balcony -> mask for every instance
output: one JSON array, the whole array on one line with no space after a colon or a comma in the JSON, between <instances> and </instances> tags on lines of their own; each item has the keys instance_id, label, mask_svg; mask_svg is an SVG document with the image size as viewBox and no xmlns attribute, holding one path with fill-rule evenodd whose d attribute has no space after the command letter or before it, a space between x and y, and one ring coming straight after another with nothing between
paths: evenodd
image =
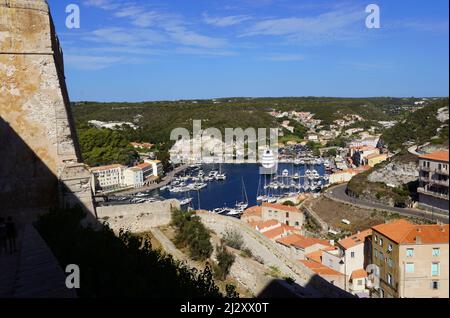
<instances>
[{"instance_id":1,"label":"balcony","mask_svg":"<svg viewBox=\"0 0 450 318\"><path fill-rule=\"evenodd\" d=\"M449 180L437 180L433 179L428 181L432 184L434 184L442 186L449 187Z\"/></svg>"},{"instance_id":2,"label":"balcony","mask_svg":"<svg viewBox=\"0 0 450 318\"><path fill-rule=\"evenodd\" d=\"M437 174L449 176L449 170L447 169L448 170L440 169L436 169L435 171Z\"/></svg>"},{"instance_id":3,"label":"balcony","mask_svg":"<svg viewBox=\"0 0 450 318\"><path fill-rule=\"evenodd\" d=\"M447 193L441 193L430 191L428 189L421 187L420 186L417 190L417 192L423 194L432 196L438 198L448 200L449 198L449 194Z\"/></svg>"}]
</instances>

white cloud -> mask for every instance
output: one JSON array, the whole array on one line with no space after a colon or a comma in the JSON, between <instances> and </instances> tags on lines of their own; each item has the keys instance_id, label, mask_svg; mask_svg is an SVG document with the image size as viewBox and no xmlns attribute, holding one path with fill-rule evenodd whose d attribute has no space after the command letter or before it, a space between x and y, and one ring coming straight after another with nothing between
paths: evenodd
<instances>
[{"instance_id":1,"label":"white cloud","mask_svg":"<svg viewBox=\"0 0 450 318\"><path fill-rule=\"evenodd\" d=\"M77 69L94 71L104 69L116 65L125 61L125 57L117 57L99 56L79 55L75 55L67 54L65 57L65 61L68 65L70 67Z\"/></svg>"},{"instance_id":2,"label":"white cloud","mask_svg":"<svg viewBox=\"0 0 450 318\"><path fill-rule=\"evenodd\" d=\"M206 24L213 25L219 27L226 27L235 25L247 21L251 19L251 17L246 15L238 15L219 17L212 17L207 14L208 13L203 13L203 18Z\"/></svg>"},{"instance_id":3,"label":"white cloud","mask_svg":"<svg viewBox=\"0 0 450 318\"><path fill-rule=\"evenodd\" d=\"M277 62L287 62L302 61L306 58L302 55L296 54L273 54L271 55L270 55L262 57L263 60L265 60Z\"/></svg>"},{"instance_id":4,"label":"white cloud","mask_svg":"<svg viewBox=\"0 0 450 318\"><path fill-rule=\"evenodd\" d=\"M120 6L120 4L112 0L86 0L82 3L86 6L91 7L96 7L105 10L114 10L119 8Z\"/></svg>"},{"instance_id":5,"label":"white cloud","mask_svg":"<svg viewBox=\"0 0 450 318\"><path fill-rule=\"evenodd\" d=\"M268 19L255 23L241 34L240 37L261 36L281 36L290 41L297 42L321 42L333 40L349 40L358 36L358 30L364 29L365 13L363 9L357 8L341 9L321 14L316 16L304 17L293 17L273 19Z\"/></svg>"}]
</instances>

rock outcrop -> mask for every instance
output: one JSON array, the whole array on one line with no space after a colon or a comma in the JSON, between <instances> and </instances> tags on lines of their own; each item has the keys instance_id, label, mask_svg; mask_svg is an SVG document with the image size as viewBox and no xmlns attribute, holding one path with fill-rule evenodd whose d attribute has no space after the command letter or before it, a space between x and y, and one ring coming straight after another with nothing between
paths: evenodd
<instances>
[{"instance_id":1,"label":"rock outcrop","mask_svg":"<svg viewBox=\"0 0 450 318\"><path fill-rule=\"evenodd\" d=\"M83 165L70 109L69 97L66 88L62 53L46 1L42 0L0 0L0 159L0 190L1 214L12 214L21 219L34 219L37 214L41 213L58 204L66 205L80 204L93 213L92 195L89 183L89 175Z\"/></svg>"},{"instance_id":2,"label":"rock outcrop","mask_svg":"<svg viewBox=\"0 0 450 318\"><path fill-rule=\"evenodd\" d=\"M389 186L401 187L401 186L409 183L418 180L419 176L418 167L418 163L413 161L409 162L395 162L395 161L388 164L384 167L376 170L370 174L369 173L368 180L370 182L379 182L384 183Z\"/></svg>"}]
</instances>

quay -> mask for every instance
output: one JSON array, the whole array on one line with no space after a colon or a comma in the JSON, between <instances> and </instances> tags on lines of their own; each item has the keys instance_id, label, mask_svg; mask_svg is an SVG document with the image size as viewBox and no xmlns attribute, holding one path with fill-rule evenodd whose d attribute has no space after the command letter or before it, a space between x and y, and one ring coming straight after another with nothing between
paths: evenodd
<instances>
[{"instance_id":1,"label":"quay","mask_svg":"<svg viewBox=\"0 0 450 318\"><path fill-rule=\"evenodd\" d=\"M138 188L119 190L113 192L101 194L98 194L98 196L112 196L116 195L123 196L133 195L142 192L155 190L167 185L174 179L175 175L187 169L189 167L188 163L183 165L176 168L170 172L165 176L164 176L160 182L151 184L150 185Z\"/></svg>"}]
</instances>

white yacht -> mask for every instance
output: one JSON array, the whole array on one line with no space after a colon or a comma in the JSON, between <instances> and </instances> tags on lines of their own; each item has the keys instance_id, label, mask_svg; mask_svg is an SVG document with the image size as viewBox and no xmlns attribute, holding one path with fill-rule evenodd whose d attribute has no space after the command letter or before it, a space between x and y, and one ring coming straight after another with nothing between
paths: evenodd
<instances>
[{"instance_id":1,"label":"white yacht","mask_svg":"<svg viewBox=\"0 0 450 318\"><path fill-rule=\"evenodd\" d=\"M188 198L184 199L180 201L180 205L182 206L190 204L192 202L193 198Z\"/></svg>"}]
</instances>

